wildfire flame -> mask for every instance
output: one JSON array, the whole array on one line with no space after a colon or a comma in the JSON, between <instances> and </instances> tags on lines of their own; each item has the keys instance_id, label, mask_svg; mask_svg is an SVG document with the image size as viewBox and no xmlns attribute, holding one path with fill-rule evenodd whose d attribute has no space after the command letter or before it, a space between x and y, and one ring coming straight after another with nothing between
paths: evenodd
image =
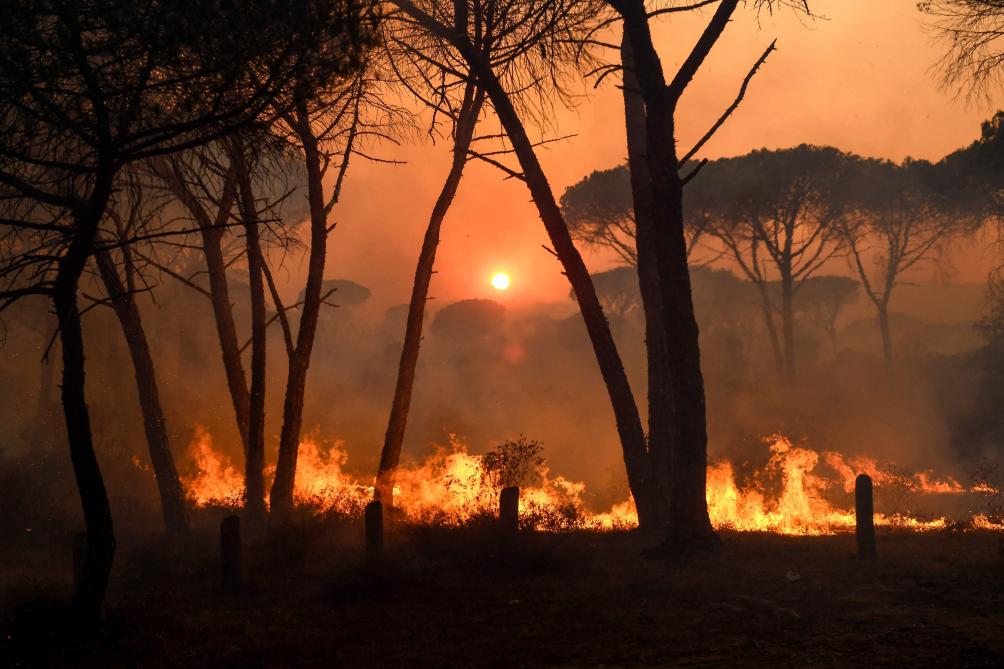
<instances>
[{"instance_id":1,"label":"wildfire flame","mask_svg":"<svg viewBox=\"0 0 1004 669\"><path fill-rule=\"evenodd\" d=\"M827 499L835 494L852 492L857 474L867 473L876 487L893 486L919 494L999 494L998 489L981 482L967 489L953 478L936 479L931 471L909 475L879 466L874 460L797 447L779 435L768 439L770 455L767 465L739 484L733 464L726 459L708 466L707 497L710 519L716 529L768 532L791 535L821 535L853 530L856 521L853 509L842 508ZM408 522L462 525L477 517L496 513L498 494L485 475L482 457L470 454L463 443L451 435L450 447L439 449L420 463L400 466L395 482L395 506ZM637 526L637 514L631 498L602 513L589 510L584 502L585 484L551 474L546 467L538 468L535 484L521 487L520 508L522 521L539 530L581 529L627 529ZM341 441L322 447L310 437L301 442L294 488L294 501L322 513L358 515L374 495L372 481L362 482L344 470L349 458ZM244 493L243 478L224 454L214 449L210 434L200 427L189 449L195 473L181 478L189 499L196 507L241 505ZM875 524L918 530L942 529L949 524L945 517L922 519L907 514L875 514ZM1004 523L985 514L972 517L973 528L1004 531ZM827 476L816 470L822 460L837 476ZM265 476L275 474L272 467Z\"/></svg>"}]
</instances>

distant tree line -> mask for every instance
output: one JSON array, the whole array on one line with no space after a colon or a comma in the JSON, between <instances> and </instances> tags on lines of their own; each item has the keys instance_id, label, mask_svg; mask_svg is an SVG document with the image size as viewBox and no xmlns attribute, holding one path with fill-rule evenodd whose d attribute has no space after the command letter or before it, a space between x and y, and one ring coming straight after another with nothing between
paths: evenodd
<instances>
[{"instance_id":1,"label":"distant tree line","mask_svg":"<svg viewBox=\"0 0 1004 669\"><path fill-rule=\"evenodd\" d=\"M1001 182L987 161L999 130L999 115L985 125L982 139L936 163L908 159L901 163L864 158L829 147L802 146L779 150L757 150L743 156L707 161L685 191L684 206L690 254L699 248L708 262L731 267L756 287L764 326L771 345L778 377L792 385L796 377L795 297L803 290L812 292L823 323L833 337L837 310L856 290L849 281L829 276L826 282L812 281L833 258L845 257L852 275L876 310L884 360L891 369L894 358L888 306L907 272L921 264L938 262L951 242L972 234L995 216L995 194ZM567 189L560 200L573 236L586 245L610 248L624 264L637 267L637 257L625 251L637 242L627 165L593 173Z\"/></svg>"}]
</instances>

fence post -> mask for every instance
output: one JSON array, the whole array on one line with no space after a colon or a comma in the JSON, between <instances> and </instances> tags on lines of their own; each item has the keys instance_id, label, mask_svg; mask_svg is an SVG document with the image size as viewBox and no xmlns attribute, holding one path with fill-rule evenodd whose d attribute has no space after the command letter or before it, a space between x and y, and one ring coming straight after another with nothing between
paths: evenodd
<instances>
[{"instance_id":1,"label":"fence post","mask_svg":"<svg viewBox=\"0 0 1004 669\"><path fill-rule=\"evenodd\" d=\"M238 516L232 515L223 519L220 527L221 551L221 577L222 589L225 594L236 594L240 591L242 554L240 520Z\"/></svg>"},{"instance_id":2,"label":"fence post","mask_svg":"<svg viewBox=\"0 0 1004 669\"><path fill-rule=\"evenodd\" d=\"M876 547L874 523L873 487L871 478L863 473L856 478L855 487L856 533L859 558L870 559L876 557Z\"/></svg>"},{"instance_id":3,"label":"fence post","mask_svg":"<svg viewBox=\"0 0 1004 669\"><path fill-rule=\"evenodd\" d=\"M505 488L500 492L499 505L499 521L502 532L507 535L513 535L518 532L519 514L519 496L520 492L518 487L514 486Z\"/></svg>"},{"instance_id":4,"label":"fence post","mask_svg":"<svg viewBox=\"0 0 1004 669\"><path fill-rule=\"evenodd\" d=\"M366 505L364 514L366 542L366 557L369 562L375 562L379 560L382 554L384 545L383 522L383 512L382 501L375 500Z\"/></svg>"}]
</instances>

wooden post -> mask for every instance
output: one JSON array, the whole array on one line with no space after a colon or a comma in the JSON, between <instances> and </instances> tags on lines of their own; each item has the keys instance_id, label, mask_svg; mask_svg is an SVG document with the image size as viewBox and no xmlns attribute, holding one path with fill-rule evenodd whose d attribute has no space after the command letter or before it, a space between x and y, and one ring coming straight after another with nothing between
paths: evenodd
<instances>
[{"instance_id":1,"label":"wooden post","mask_svg":"<svg viewBox=\"0 0 1004 669\"><path fill-rule=\"evenodd\" d=\"M232 514L223 520L220 527L221 547L221 565L222 589L225 594L236 594L240 591L242 552L241 541L240 520L238 516Z\"/></svg>"},{"instance_id":2,"label":"wooden post","mask_svg":"<svg viewBox=\"0 0 1004 669\"><path fill-rule=\"evenodd\" d=\"M369 562L374 562L379 560L382 554L384 545L383 526L383 511L382 502L378 500L374 500L365 507L364 517L365 523L366 545L366 557Z\"/></svg>"},{"instance_id":3,"label":"wooden post","mask_svg":"<svg viewBox=\"0 0 1004 669\"><path fill-rule=\"evenodd\" d=\"M870 559L876 557L876 547L874 523L873 487L871 478L865 474L861 474L856 478L855 487L856 531L859 558Z\"/></svg>"},{"instance_id":4,"label":"wooden post","mask_svg":"<svg viewBox=\"0 0 1004 669\"><path fill-rule=\"evenodd\" d=\"M519 512L519 488L515 486L503 488L500 494L499 505L499 516L500 526L503 533L509 535L513 535L518 532Z\"/></svg>"},{"instance_id":5,"label":"wooden post","mask_svg":"<svg viewBox=\"0 0 1004 669\"><path fill-rule=\"evenodd\" d=\"M74 535L72 548L74 593L76 592L80 583L85 568L87 556L87 536L86 532L81 532Z\"/></svg>"}]
</instances>

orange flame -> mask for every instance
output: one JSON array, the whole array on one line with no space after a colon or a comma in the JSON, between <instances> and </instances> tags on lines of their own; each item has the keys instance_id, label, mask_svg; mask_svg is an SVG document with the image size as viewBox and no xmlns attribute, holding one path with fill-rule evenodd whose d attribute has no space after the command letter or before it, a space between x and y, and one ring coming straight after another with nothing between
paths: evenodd
<instances>
[{"instance_id":1,"label":"orange flame","mask_svg":"<svg viewBox=\"0 0 1004 669\"><path fill-rule=\"evenodd\" d=\"M822 459L838 476L831 479L816 471L821 455L811 449L795 446L782 436L768 438L771 456L766 465L740 487L732 463L724 459L707 467L707 499L710 519L714 528L796 535L820 535L852 530L856 523L853 509L841 509L826 499L826 491L851 492L858 473L869 473L875 486L900 485L919 493L959 493L967 491L953 478L937 480L929 471L910 476L885 470L867 457L848 458L833 452L822 453ZM498 493L488 482L481 457L469 453L463 443L451 435L449 448L442 448L420 463L400 466L395 478L395 506L409 523L461 525L477 517L496 513ZM637 527L637 512L631 498L604 512L591 512L584 503L585 484L554 475L544 466L536 471L536 484L521 488L520 511L524 523L540 530L585 529L607 530ZM310 437L301 442L294 487L295 503L323 512L357 516L373 497L373 481L361 482L345 471L348 457L341 441L322 448ZM239 506L243 499L243 478L224 455L213 449L210 435L200 427L189 449L197 471L182 479L187 495L196 506ZM919 530L946 528L946 518L924 520L907 515L875 514L875 524ZM973 517L974 528L1004 530L1004 525L984 515ZM978 483L969 491L994 495L997 489Z\"/></svg>"}]
</instances>

